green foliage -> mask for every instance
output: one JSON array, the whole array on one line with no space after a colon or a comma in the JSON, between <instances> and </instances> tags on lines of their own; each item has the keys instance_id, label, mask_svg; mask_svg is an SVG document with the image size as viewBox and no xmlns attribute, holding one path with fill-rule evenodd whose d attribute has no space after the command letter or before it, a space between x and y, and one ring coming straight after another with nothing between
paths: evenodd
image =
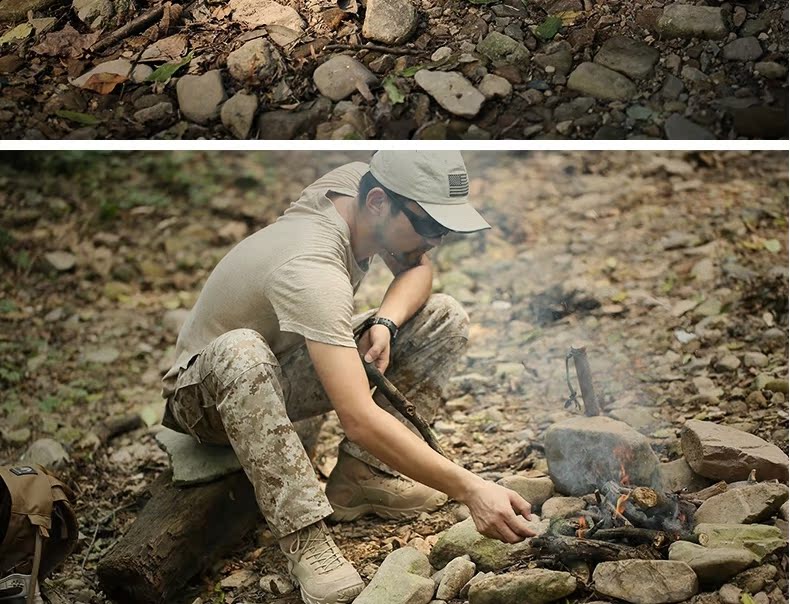
<instances>
[{"instance_id":1,"label":"green foliage","mask_svg":"<svg viewBox=\"0 0 790 604\"><path fill-rule=\"evenodd\" d=\"M549 16L544 22L535 29L535 35L544 41L548 41L554 38L561 28L562 26L562 19L556 16Z\"/></svg>"},{"instance_id":2,"label":"green foliage","mask_svg":"<svg viewBox=\"0 0 790 604\"><path fill-rule=\"evenodd\" d=\"M20 372L12 368L6 367L0 367L0 382L4 382L10 385L18 383L21 380L22 376Z\"/></svg>"},{"instance_id":3,"label":"green foliage","mask_svg":"<svg viewBox=\"0 0 790 604\"><path fill-rule=\"evenodd\" d=\"M4 299L0 299L0 313L8 313L13 312L17 310L17 306L15 304L12 300Z\"/></svg>"},{"instance_id":4,"label":"green foliage","mask_svg":"<svg viewBox=\"0 0 790 604\"><path fill-rule=\"evenodd\" d=\"M191 51L185 58L180 61L164 64L152 72L146 79L147 82L157 82L164 83L170 80L174 76L177 71L189 63L193 59L193 54Z\"/></svg>"},{"instance_id":5,"label":"green foliage","mask_svg":"<svg viewBox=\"0 0 790 604\"><path fill-rule=\"evenodd\" d=\"M396 105L404 102L406 97L397 85L397 76L390 74L383 80L382 85L392 105Z\"/></svg>"}]
</instances>

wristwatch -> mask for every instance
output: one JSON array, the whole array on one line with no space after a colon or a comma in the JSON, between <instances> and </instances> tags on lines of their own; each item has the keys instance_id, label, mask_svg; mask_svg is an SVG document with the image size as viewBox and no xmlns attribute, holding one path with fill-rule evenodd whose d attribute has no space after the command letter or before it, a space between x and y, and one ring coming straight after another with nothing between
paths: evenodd
<instances>
[{"instance_id":1,"label":"wristwatch","mask_svg":"<svg viewBox=\"0 0 790 604\"><path fill-rule=\"evenodd\" d=\"M373 316L366 320L363 326L363 331L370 329L374 325L381 324L389 329L391 336L391 342L394 343L398 335L399 329L396 323L389 319L382 317L377 317Z\"/></svg>"}]
</instances>

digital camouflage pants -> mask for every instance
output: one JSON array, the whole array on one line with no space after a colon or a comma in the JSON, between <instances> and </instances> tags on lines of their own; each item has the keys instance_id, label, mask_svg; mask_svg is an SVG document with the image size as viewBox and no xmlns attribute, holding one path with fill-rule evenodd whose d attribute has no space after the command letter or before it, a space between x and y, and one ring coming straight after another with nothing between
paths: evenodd
<instances>
[{"instance_id":1,"label":"digital camouflage pants","mask_svg":"<svg viewBox=\"0 0 790 604\"><path fill-rule=\"evenodd\" d=\"M253 330L239 329L221 335L199 353L179 375L169 401L170 411L181 428L203 443L231 445L254 488L258 504L273 533L280 538L331 515L332 510L292 422L322 414L333 409L315 372L304 344L276 358L260 333ZM387 376L405 395L427 421L433 421L441 401L441 391L467 344L469 319L459 304L447 295L435 294L402 328L392 350ZM393 471L354 443L345 438L340 447L351 455L386 472ZM417 432L380 394L374 394L376 402ZM353 325L358 338L362 323L376 310L354 317Z\"/></svg>"}]
</instances>

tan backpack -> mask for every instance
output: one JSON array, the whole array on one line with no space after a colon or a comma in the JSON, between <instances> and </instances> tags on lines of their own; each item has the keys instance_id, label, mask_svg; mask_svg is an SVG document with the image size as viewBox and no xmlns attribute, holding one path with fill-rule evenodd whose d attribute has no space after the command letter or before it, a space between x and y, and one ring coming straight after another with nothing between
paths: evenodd
<instances>
[{"instance_id":1,"label":"tan backpack","mask_svg":"<svg viewBox=\"0 0 790 604\"><path fill-rule=\"evenodd\" d=\"M76 545L78 537L78 523L71 505L73 494L69 488L40 465L19 465L15 466L0 466L0 584L6 578L5 584L17 586L21 595L26 595L28 604L33 601L36 583L50 574L72 551ZM6 594L9 599L14 596L14 592ZM0 602L5 599L0 594Z\"/></svg>"}]
</instances>

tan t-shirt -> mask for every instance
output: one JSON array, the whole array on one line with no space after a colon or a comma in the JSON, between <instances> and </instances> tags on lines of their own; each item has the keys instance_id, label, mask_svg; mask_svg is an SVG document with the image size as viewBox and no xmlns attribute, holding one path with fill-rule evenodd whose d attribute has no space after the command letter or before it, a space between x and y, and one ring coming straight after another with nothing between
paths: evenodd
<instances>
[{"instance_id":1,"label":"tan t-shirt","mask_svg":"<svg viewBox=\"0 0 790 604\"><path fill-rule=\"evenodd\" d=\"M187 366L191 358L218 336L238 328L253 329L262 335L274 353L278 355L303 342L305 338L332 345L355 347L352 328L353 298L367 270L368 262L357 264L351 248L349 227L326 195L330 192L356 197L360 178L369 169L366 163L354 162L333 170L310 185L277 221L243 240L224 257L211 273L179 334L176 347L177 362L163 378L165 398L172 392L179 370Z\"/></svg>"}]
</instances>

